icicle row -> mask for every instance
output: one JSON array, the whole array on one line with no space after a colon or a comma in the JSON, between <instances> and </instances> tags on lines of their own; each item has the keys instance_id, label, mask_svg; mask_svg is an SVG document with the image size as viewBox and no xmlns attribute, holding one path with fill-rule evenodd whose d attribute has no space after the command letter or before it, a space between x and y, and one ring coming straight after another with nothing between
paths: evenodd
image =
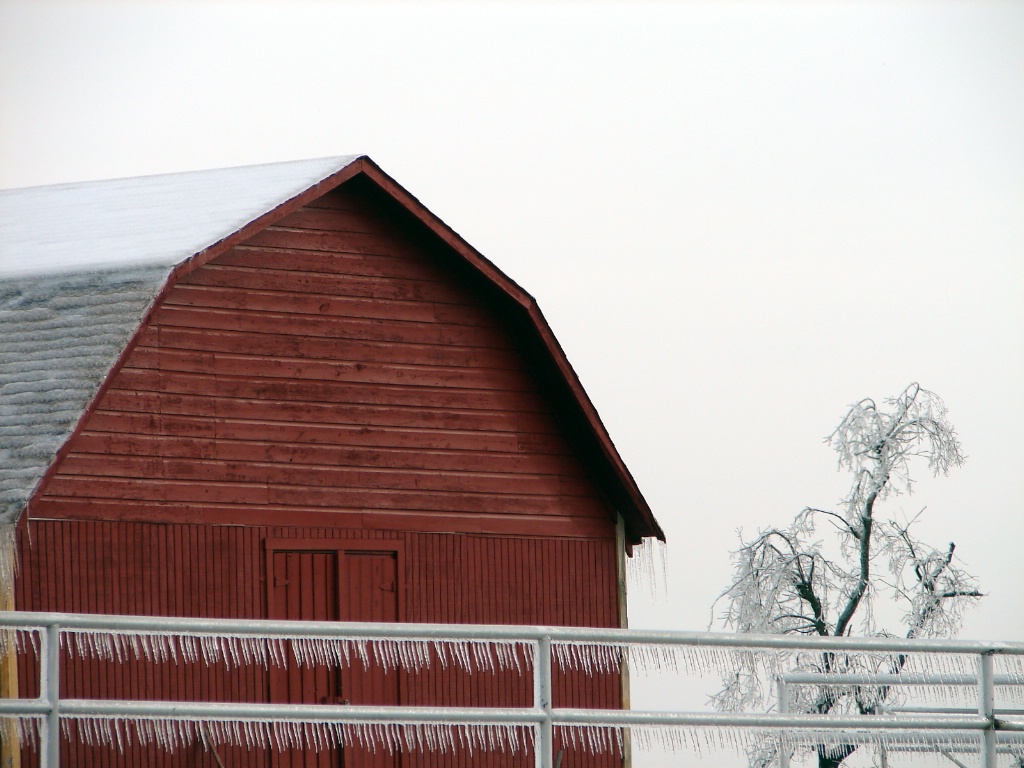
<instances>
[{"instance_id":1,"label":"icicle row","mask_svg":"<svg viewBox=\"0 0 1024 768\"><path fill-rule=\"evenodd\" d=\"M1010 679L1010 685L996 685L996 708L1013 708L1017 709L1024 708L1024 657L1018 656L997 656L995 656L994 671L996 675L1007 675Z\"/></svg>"},{"instance_id":2,"label":"icicle row","mask_svg":"<svg viewBox=\"0 0 1024 768\"><path fill-rule=\"evenodd\" d=\"M772 739L780 748L795 752L813 747L822 746L834 748L849 744L873 747L942 747L952 750L963 750L977 752L981 745L981 734L976 731L944 731L940 733L905 730L870 731L858 730L841 732L809 729L805 730L792 729L781 732L761 732L759 739Z\"/></svg>"},{"instance_id":3,"label":"icicle row","mask_svg":"<svg viewBox=\"0 0 1024 768\"><path fill-rule=\"evenodd\" d=\"M197 744L278 750L299 749L319 752L337 746L355 746L372 751L451 753L456 751L517 753L535 748L535 730L532 726L507 724L404 723L352 723L279 721L189 720L158 718L61 718L63 739L76 739L85 745L117 748L122 753L131 746L155 745L171 753ZM955 752L978 752L981 734L972 731L928 732L905 730L896 731L788 729L778 730L732 726L697 726L647 725L627 727L577 724L554 726L562 745L591 754L622 753L627 733L633 746L642 751L660 750L675 753L693 753L703 758L708 753L726 751L741 754L777 755L781 750L792 754L807 753L819 746L838 747L851 744L875 749L888 748L946 749ZM0 727L13 728L21 744L38 745L42 724L40 717L3 718ZM1024 733L999 733L999 743L1015 752L1024 752Z\"/></svg>"},{"instance_id":4,"label":"icicle row","mask_svg":"<svg viewBox=\"0 0 1024 768\"><path fill-rule=\"evenodd\" d=\"M942 676L962 676L966 681L976 677L978 656L974 654L940 654L916 653L903 656L891 653L837 652L829 654L829 665L824 664L824 655L820 652L801 652L795 659L793 671L814 672L823 675L824 679L847 673L895 675L897 682L886 685L827 685L832 694L866 701L877 700L887 707L901 706L971 708L977 705L978 690L976 682L940 682L928 684L903 684L898 681L911 677ZM1024 666L1020 657L997 657L997 675L1008 675L1011 679L1006 683L1001 682L996 686L997 706L1007 706L1015 700L1024 702ZM800 684L791 687L790 692L793 711L814 711L816 702L820 701L826 685Z\"/></svg>"},{"instance_id":5,"label":"icicle row","mask_svg":"<svg viewBox=\"0 0 1024 768\"><path fill-rule=\"evenodd\" d=\"M575 724L556 726L556 732L565 746L591 754L614 753L621 755L627 733L633 747L641 751L659 750L674 753L692 753L704 758L709 753L727 751L740 755L756 753L763 756L776 756L781 750L791 754L811 751L819 746L838 747L851 744L876 749L906 747L926 749L944 748L953 751L977 752L980 747L980 734L971 731L932 733L916 731L860 731L839 732L830 730L788 729L783 731L733 726L693 726L653 725L631 726L627 728ZM1002 745L1024 747L1024 739L1015 733L1012 741L999 740Z\"/></svg>"},{"instance_id":6,"label":"icicle row","mask_svg":"<svg viewBox=\"0 0 1024 768\"><path fill-rule=\"evenodd\" d=\"M593 755L615 752L619 755L623 755L623 729L619 727L603 726L575 725L556 725L554 731L561 739L562 743L574 750L582 750Z\"/></svg>"},{"instance_id":7,"label":"icicle row","mask_svg":"<svg viewBox=\"0 0 1024 768\"><path fill-rule=\"evenodd\" d=\"M640 644L555 641L552 645L552 655L560 670L582 671L588 674L619 672L624 658L632 670L643 672L665 672L701 676L709 673L748 667L776 671L781 669L781 663L787 656L776 651L750 651L712 646L692 646L646 643Z\"/></svg>"},{"instance_id":8,"label":"icicle row","mask_svg":"<svg viewBox=\"0 0 1024 768\"><path fill-rule=\"evenodd\" d=\"M430 667L436 661L443 669L453 665L468 672L523 671L533 667L532 641L480 640L334 638L299 636L265 638L242 635L185 634L138 631L61 630L61 643L72 655L122 663L132 657L158 663L224 663L229 669L249 665L287 667L292 660L298 665L349 666L357 659L366 668L373 666L417 672ZM908 675L976 675L977 655L916 653L905 655L839 651L829 654L830 664L825 666L822 651L754 650L708 646L638 643L595 643L558 640L552 644L553 656L561 670L583 671L589 674L619 672L624 658L633 670L644 672L668 672L701 676L716 672L763 674L773 678L789 671L811 671L828 675L854 672ZM996 656L997 673L1011 676L1018 695L1024 697L1024 656ZM19 653L25 653L27 635L38 653L38 630L0 630L0 654L6 651L12 639ZM959 700L963 685L937 685L929 687L933 695L951 701Z\"/></svg>"},{"instance_id":9,"label":"icicle row","mask_svg":"<svg viewBox=\"0 0 1024 768\"><path fill-rule=\"evenodd\" d=\"M631 555L626 559L626 572L627 590L634 595L642 590L653 599L667 597L667 546L664 542L654 538L643 538L639 544L633 546Z\"/></svg>"},{"instance_id":10,"label":"icicle row","mask_svg":"<svg viewBox=\"0 0 1024 768\"><path fill-rule=\"evenodd\" d=\"M30 645L38 654L39 644L38 630L33 628L3 627L0 631L0 656L7 656L12 650L18 654L24 654Z\"/></svg>"},{"instance_id":11,"label":"icicle row","mask_svg":"<svg viewBox=\"0 0 1024 768\"><path fill-rule=\"evenodd\" d=\"M457 750L516 753L534 747L534 730L531 726L511 724L400 723L337 723L333 722L185 720L158 718L81 718L61 720L65 739L75 735L85 745L115 747L123 753L126 747L136 744L143 746L154 745L171 752L199 743L250 748L282 750L295 749L321 751L338 746L356 746L373 751L386 750L390 753L406 751L451 753Z\"/></svg>"},{"instance_id":12,"label":"icicle row","mask_svg":"<svg viewBox=\"0 0 1024 768\"><path fill-rule=\"evenodd\" d=\"M444 668L455 666L471 673L514 670L521 674L532 667L532 644L528 641L482 640L332 638L299 636L266 638L243 635L177 634L153 632L115 632L96 630L63 630L60 643L73 655L122 663L132 657L158 663L196 663L201 661L207 665L223 662L229 669L256 664L265 667L287 667L291 658L298 665L351 666L356 659L366 668L373 666L417 672L430 667L435 660Z\"/></svg>"},{"instance_id":13,"label":"icicle row","mask_svg":"<svg viewBox=\"0 0 1024 768\"><path fill-rule=\"evenodd\" d=\"M122 752L132 744L155 745L172 752L198 743L276 750L299 749L321 751L337 746L358 746L369 751L450 753L457 750L513 753L535 748L535 730L530 726L501 724L367 723L356 724L280 721L194 721L151 718L82 718L61 722L65 738L75 735L84 745L116 747ZM556 733L566 747L591 754L622 753L625 734L629 734L633 746L642 751L660 750L675 753L694 753L702 757L712 752L775 754L808 752L820 746L837 747L850 744L874 748L913 748L976 752L981 745L978 732L944 732L940 734L905 731L772 730L726 726L633 726L628 728L575 724L556 726ZM1024 750L1024 740L1014 733L1015 740L999 742ZM38 727L24 729L25 738L38 739Z\"/></svg>"},{"instance_id":14,"label":"icicle row","mask_svg":"<svg viewBox=\"0 0 1024 768\"><path fill-rule=\"evenodd\" d=\"M37 716L0 716L0 732L2 732L2 738L10 743L17 743L34 747L38 745L40 734L43 727L43 719Z\"/></svg>"}]
</instances>

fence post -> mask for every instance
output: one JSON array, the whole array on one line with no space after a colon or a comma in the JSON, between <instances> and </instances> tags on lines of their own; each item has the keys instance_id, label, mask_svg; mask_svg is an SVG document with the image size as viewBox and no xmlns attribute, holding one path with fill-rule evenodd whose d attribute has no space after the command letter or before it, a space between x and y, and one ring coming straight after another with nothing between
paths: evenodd
<instances>
[{"instance_id":1,"label":"fence post","mask_svg":"<svg viewBox=\"0 0 1024 768\"><path fill-rule=\"evenodd\" d=\"M981 755L981 762L982 768L996 768L997 760L994 702L994 690L993 657L991 653L983 653L979 657L978 694L978 713L989 721L989 726L982 732Z\"/></svg>"},{"instance_id":2,"label":"fence post","mask_svg":"<svg viewBox=\"0 0 1024 768\"><path fill-rule=\"evenodd\" d=\"M55 623L46 627L45 633L41 633L40 664L40 695L49 705L41 747L40 764L43 768L58 768L60 761L59 694L60 685L59 672L60 646L60 625Z\"/></svg>"},{"instance_id":3,"label":"fence post","mask_svg":"<svg viewBox=\"0 0 1024 768\"><path fill-rule=\"evenodd\" d=\"M552 702L552 684L551 641L550 637L544 636L539 639L535 646L535 664L534 668L535 698L535 707L544 712L544 720L539 726L539 736L535 748L535 764L537 768L553 768L553 728L551 716Z\"/></svg>"}]
</instances>

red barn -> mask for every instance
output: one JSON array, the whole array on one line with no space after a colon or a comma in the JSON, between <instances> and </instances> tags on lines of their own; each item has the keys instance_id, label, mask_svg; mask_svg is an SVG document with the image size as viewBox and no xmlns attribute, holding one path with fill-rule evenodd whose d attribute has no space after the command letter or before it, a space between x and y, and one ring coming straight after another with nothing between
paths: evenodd
<instances>
[{"instance_id":1,"label":"red barn","mask_svg":"<svg viewBox=\"0 0 1024 768\"><path fill-rule=\"evenodd\" d=\"M0 323L0 520L19 555L12 599L19 610L209 617L622 626L625 614L622 574L626 551L644 538L664 536L533 299L366 157L350 157L0 192ZM510 673L473 677L454 670L360 675L355 671L228 669L64 659L67 696L227 700L530 706L530 683ZM64 752L67 765L336 764L341 755L257 754L236 749L168 754L91 748L73 739ZM622 694L618 676L561 675L555 706L619 707ZM401 765L471 764L426 754L402 755ZM394 760L346 750L345 765L393 765ZM524 764L524 756L475 755L472 765ZM21 695L35 695L36 680L22 659ZM569 751L563 768L595 761Z\"/></svg>"}]
</instances>

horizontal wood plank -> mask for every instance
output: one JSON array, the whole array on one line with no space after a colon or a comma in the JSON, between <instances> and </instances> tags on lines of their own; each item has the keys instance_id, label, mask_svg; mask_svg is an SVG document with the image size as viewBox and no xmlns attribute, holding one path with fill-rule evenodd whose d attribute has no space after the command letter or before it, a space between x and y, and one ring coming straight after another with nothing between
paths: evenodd
<instances>
[{"instance_id":1,"label":"horizontal wood plank","mask_svg":"<svg viewBox=\"0 0 1024 768\"><path fill-rule=\"evenodd\" d=\"M486 328L501 328L501 323L481 306L440 304L394 300L352 298L313 293L294 294L286 292L245 290L229 287L191 286L178 286L162 306L167 307L193 307L198 309L243 310L256 313L272 313L278 318L290 315L311 315L317 317L352 318L410 323L419 323ZM508 346L507 339L499 332L485 336L497 349ZM466 337L478 346L482 340L469 333ZM162 325L179 324L161 318ZM223 314L238 318L238 311Z\"/></svg>"},{"instance_id":2,"label":"horizontal wood plank","mask_svg":"<svg viewBox=\"0 0 1024 768\"><path fill-rule=\"evenodd\" d=\"M509 339L498 329L463 324L442 322L420 322L414 319L387 317L349 317L315 316L268 311L249 311L245 312L168 304L164 304L153 317L154 325L217 330L232 330L244 332L292 334L310 337L402 343L484 347L495 349L512 349Z\"/></svg>"},{"instance_id":3,"label":"horizontal wood plank","mask_svg":"<svg viewBox=\"0 0 1024 768\"><path fill-rule=\"evenodd\" d=\"M279 315L310 315L318 317L339 317L377 319L389 319L400 322L435 323L438 317L431 303L342 297L319 293L298 294L286 292L245 290L233 287L195 286L178 286L163 307L179 306L218 310L235 310L229 315L238 316L238 311L247 311L256 313L269 312ZM165 319L162 324L171 324Z\"/></svg>"},{"instance_id":4,"label":"horizontal wood plank","mask_svg":"<svg viewBox=\"0 0 1024 768\"><path fill-rule=\"evenodd\" d=\"M320 508L270 507L252 508L211 503L200 509L193 505L162 502L142 505L128 500L109 500L100 505L91 501L74 498L49 497L40 500L37 520L78 520L131 521L169 525L212 525L321 526L334 533L350 530L509 535L542 539L554 537L575 538L607 538L614 535L614 525L607 520L592 517L458 514L377 511L373 512L327 511ZM296 535L291 528L276 535Z\"/></svg>"},{"instance_id":5,"label":"horizontal wood plank","mask_svg":"<svg viewBox=\"0 0 1024 768\"><path fill-rule=\"evenodd\" d=\"M312 338L302 335L264 333L157 326L151 326L137 336L140 345L158 348L234 354L353 362L474 368L508 371L521 369L521 361L509 352L481 347L401 343L342 339Z\"/></svg>"},{"instance_id":6,"label":"horizontal wood plank","mask_svg":"<svg viewBox=\"0 0 1024 768\"><path fill-rule=\"evenodd\" d=\"M335 208L305 206L274 223L274 229L308 229L338 232L369 233L388 236L393 230L393 224L385 217L366 212L351 211Z\"/></svg>"},{"instance_id":7,"label":"horizontal wood plank","mask_svg":"<svg viewBox=\"0 0 1024 768\"><path fill-rule=\"evenodd\" d=\"M271 290L301 294L325 294L357 298L430 302L460 305L471 305L480 301L460 286L432 281L359 275L343 275L302 271L275 270L217 265L212 262L190 274L190 285L251 290Z\"/></svg>"},{"instance_id":8,"label":"horizontal wood plank","mask_svg":"<svg viewBox=\"0 0 1024 768\"><path fill-rule=\"evenodd\" d=\"M261 419L295 424L400 427L462 431L531 433L550 433L556 431L556 424L545 414L492 411L464 411L418 407L336 403L324 404L312 402L278 401L132 391L111 388L105 393L100 404L102 408L118 411L239 419Z\"/></svg>"},{"instance_id":9,"label":"horizontal wood plank","mask_svg":"<svg viewBox=\"0 0 1024 768\"><path fill-rule=\"evenodd\" d=\"M62 473L50 481L45 497L81 497L96 500L118 499L140 501L191 502L201 504L221 503L256 506L283 506L322 507L348 511L400 510L416 512L443 512L507 514L511 508L516 514L608 517L606 511L594 500L586 497L525 495L490 493L437 493L388 489L305 487L299 493L294 486L237 482L197 482L166 479L133 479L86 476Z\"/></svg>"},{"instance_id":10,"label":"horizontal wood plank","mask_svg":"<svg viewBox=\"0 0 1024 768\"><path fill-rule=\"evenodd\" d=\"M386 212L381 211L379 206L352 190L351 185L343 185L311 201L304 207L314 209L340 210L356 216L375 217L382 218L390 224L393 224L393 218L387 216Z\"/></svg>"},{"instance_id":11,"label":"horizontal wood plank","mask_svg":"<svg viewBox=\"0 0 1024 768\"><path fill-rule=\"evenodd\" d=\"M437 366L306 360L302 358L265 357L186 350L178 350L140 345L134 349L130 362L133 367L183 372L211 373L216 375L247 376L255 378L326 381L451 388L476 390L490 388L497 390L532 391L536 387L517 370L472 369Z\"/></svg>"},{"instance_id":12,"label":"horizontal wood plank","mask_svg":"<svg viewBox=\"0 0 1024 768\"><path fill-rule=\"evenodd\" d=\"M418 280L446 285L452 278L441 266L426 261L371 254L352 254L336 251L317 251L262 247L242 245L210 262L218 266L265 270L271 276L278 270L343 276L347 275L383 279ZM463 285L461 289L466 296L472 295L472 288Z\"/></svg>"},{"instance_id":13,"label":"horizontal wood plank","mask_svg":"<svg viewBox=\"0 0 1024 768\"><path fill-rule=\"evenodd\" d=\"M328 426L296 424L284 421L236 420L208 417L197 417L113 411L98 408L89 419L89 431L119 434L131 433L190 438L196 437L244 441L273 439L281 442L336 446L475 451L517 454L564 455L568 449L564 440L558 434L532 434L467 432L463 431L333 425Z\"/></svg>"},{"instance_id":14,"label":"horizontal wood plank","mask_svg":"<svg viewBox=\"0 0 1024 768\"><path fill-rule=\"evenodd\" d=\"M372 467L337 467L321 465L302 465L286 462L227 461L201 458L145 457L79 453L75 452L65 457L61 465L62 472L75 475L126 479L192 481L196 482L288 485L346 489L434 491L448 493L479 493L515 496L574 496L596 498L590 485L580 478L555 475L514 474L463 470L442 472L406 468L396 469Z\"/></svg>"},{"instance_id":15,"label":"horizontal wood plank","mask_svg":"<svg viewBox=\"0 0 1024 768\"><path fill-rule=\"evenodd\" d=\"M277 379L254 379L243 376L214 375L197 372L184 373L146 368L124 367L112 389L133 392L158 392L235 398L324 403L361 403L369 405L393 405L462 410L503 411L549 414L548 406L537 392L482 389L472 390L447 387L412 387L344 382Z\"/></svg>"},{"instance_id":16,"label":"horizontal wood plank","mask_svg":"<svg viewBox=\"0 0 1024 768\"><path fill-rule=\"evenodd\" d=\"M583 477L583 468L573 456L504 453L467 450L430 450L419 448L348 447L316 444L182 437L166 435L113 433L86 431L76 440L76 449L84 455L131 456L162 458L218 459L223 461L280 463L297 466L365 467L460 472L488 472L554 476Z\"/></svg>"},{"instance_id":17,"label":"horizontal wood plank","mask_svg":"<svg viewBox=\"0 0 1024 768\"><path fill-rule=\"evenodd\" d=\"M375 233L345 232L319 232L278 227L271 227L255 235L246 241L246 245L253 247L281 248L292 250L305 250L321 252L335 252L411 258L423 258L423 254L416 254L413 248L406 244L393 238L383 238Z\"/></svg>"}]
</instances>

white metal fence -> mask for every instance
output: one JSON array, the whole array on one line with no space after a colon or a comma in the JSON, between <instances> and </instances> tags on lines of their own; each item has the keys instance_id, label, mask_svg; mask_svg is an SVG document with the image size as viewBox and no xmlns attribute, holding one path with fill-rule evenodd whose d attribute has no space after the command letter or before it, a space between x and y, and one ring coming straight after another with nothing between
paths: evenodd
<instances>
[{"instance_id":1,"label":"white metal fence","mask_svg":"<svg viewBox=\"0 0 1024 768\"><path fill-rule=\"evenodd\" d=\"M402 729L417 729L417 740L451 739L451 733L477 733L484 729L517 729L529 735L538 768L554 768L554 729L593 745L614 745L623 733L640 729L725 729L793 736L783 745L823 736L837 741L883 739L911 750L945 742L953 734L976 743L983 768L995 768L1001 747L1024 744L1024 721L1019 712L1000 713L995 706L996 685L1024 683L1020 675L996 676L994 658L1024 658L1024 644L877 638L814 638L787 636L554 627L256 621L16 612L0 612L0 631L9 643L16 634L37 645L40 697L0 700L0 716L35 723L43 767L58 766L63 723L127 721L150 724L170 743L197 724L224 729L228 723L250 735L260 728L285 729L315 724L329 734L347 728L379 734L389 746L402 745ZM70 699L60 697L60 656L63 648L162 658L178 654L284 664L286 652L311 659L338 658L353 649L371 649L378 659L393 656L395 666L419 663L428 653L444 653L486 666L493 659L516 665L520 650L533 681L533 704L523 708L451 708L391 706L314 705ZM965 655L974 658L975 672L968 675L817 676L794 672L780 675L775 711L740 713L575 709L555 708L552 703L552 664L608 670L621 659L689 658L695 666L716 653L767 652ZM977 709L892 710L878 716L822 715L788 712L789 693L798 685L904 685L915 683L976 687ZM780 749L780 763L786 764L789 749Z\"/></svg>"}]
</instances>

